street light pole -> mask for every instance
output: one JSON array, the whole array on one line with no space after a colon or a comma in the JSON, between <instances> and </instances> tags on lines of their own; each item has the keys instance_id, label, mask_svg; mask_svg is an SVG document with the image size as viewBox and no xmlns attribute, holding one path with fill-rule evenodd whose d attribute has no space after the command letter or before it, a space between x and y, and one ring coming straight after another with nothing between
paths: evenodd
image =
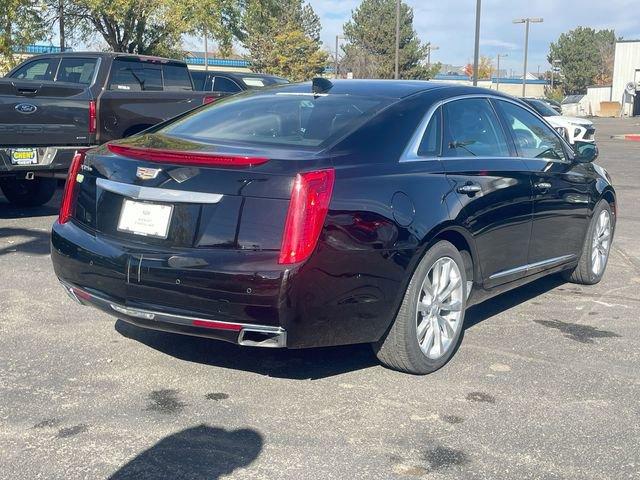
<instances>
[{"instance_id":1,"label":"street light pole","mask_svg":"<svg viewBox=\"0 0 640 480\"><path fill-rule=\"evenodd\" d=\"M427 64L430 68L431 64L431 55L432 51L439 50L439 47L437 46L433 46L430 42L427 46Z\"/></svg>"},{"instance_id":2,"label":"street light pole","mask_svg":"<svg viewBox=\"0 0 640 480\"><path fill-rule=\"evenodd\" d=\"M543 23L543 18L529 18L514 19L512 23L517 24L525 23L525 35L524 58L523 72L522 87L522 96L525 97L526 95L526 81L527 71L528 49L528 44L530 23Z\"/></svg>"},{"instance_id":3,"label":"street light pole","mask_svg":"<svg viewBox=\"0 0 640 480\"><path fill-rule=\"evenodd\" d=\"M58 5L59 29L59 43L61 52L64 52L66 47L65 43L65 39L64 6L64 0L59 0Z\"/></svg>"},{"instance_id":4,"label":"street light pole","mask_svg":"<svg viewBox=\"0 0 640 480\"><path fill-rule=\"evenodd\" d=\"M395 41L395 67L394 78L399 80L399 58L400 36L400 0L396 0L396 33L395 31L396 36Z\"/></svg>"},{"instance_id":5,"label":"street light pole","mask_svg":"<svg viewBox=\"0 0 640 480\"><path fill-rule=\"evenodd\" d=\"M473 76L473 85L477 87L478 80L479 58L479 48L480 26L481 4L481 0L477 0L476 5L476 14L475 37L474 57Z\"/></svg>"},{"instance_id":6,"label":"street light pole","mask_svg":"<svg viewBox=\"0 0 640 480\"><path fill-rule=\"evenodd\" d=\"M503 57L508 57L508 54L497 54L497 67L496 86L496 91L499 91L500 79L500 58Z\"/></svg>"},{"instance_id":7,"label":"street light pole","mask_svg":"<svg viewBox=\"0 0 640 480\"><path fill-rule=\"evenodd\" d=\"M338 79L339 77L339 39L344 39L345 37L341 35L336 35L335 46L335 78Z\"/></svg>"}]
</instances>

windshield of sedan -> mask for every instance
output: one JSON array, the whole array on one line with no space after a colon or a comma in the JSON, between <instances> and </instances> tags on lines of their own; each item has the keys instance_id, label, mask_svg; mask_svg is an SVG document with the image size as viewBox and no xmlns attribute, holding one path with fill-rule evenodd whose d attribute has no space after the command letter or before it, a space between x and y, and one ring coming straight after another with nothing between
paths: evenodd
<instances>
[{"instance_id":1,"label":"windshield of sedan","mask_svg":"<svg viewBox=\"0 0 640 480\"><path fill-rule=\"evenodd\" d=\"M240 95L217 101L210 106L187 115L159 129L158 133L204 142L243 142L287 146L310 147L319 147L327 145L359 127L382 109L392 103L394 99L383 97L370 97L334 94L326 94L314 95L310 93L284 92L274 92L269 94L251 95Z\"/></svg>"},{"instance_id":2,"label":"windshield of sedan","mask_svg":"<svg viewBox=\"0 0 640 480\"><path fill-rule=\"evenodd\" d=\"M530 99L525 102L530 106L539 114L544 117L557 116L561 116L558 112L554 110L541 100Z\"/></svg>"}]
</instances>

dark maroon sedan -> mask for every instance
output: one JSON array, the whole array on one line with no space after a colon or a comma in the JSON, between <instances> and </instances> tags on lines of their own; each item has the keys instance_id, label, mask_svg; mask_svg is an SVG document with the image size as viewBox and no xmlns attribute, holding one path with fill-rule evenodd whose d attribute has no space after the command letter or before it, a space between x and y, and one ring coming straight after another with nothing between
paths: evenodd
<instances>
[{"instance_id":1,"label":"dark maroon sedan","mask_svg":"<svg viewBox=\"0 0 640 480\"><path fill-rule=\"evenodd\" d=\"M56 274L72 298L142 327L218 339L250 346L299 348L369 342L384 365L412 373L428 373L446 364L460 341L466 307L551 273L562 272L569 281L596 284L604 274L616 219L616 197L607 173L593 162L598 152L592 143L571 147L540 116L519 100L487 90L417 81L316 81L239 94L190 112L128 139L115 141L76 156L66 185L61 211L52 233L52 257Z\"/></svg>"}]
</instances>

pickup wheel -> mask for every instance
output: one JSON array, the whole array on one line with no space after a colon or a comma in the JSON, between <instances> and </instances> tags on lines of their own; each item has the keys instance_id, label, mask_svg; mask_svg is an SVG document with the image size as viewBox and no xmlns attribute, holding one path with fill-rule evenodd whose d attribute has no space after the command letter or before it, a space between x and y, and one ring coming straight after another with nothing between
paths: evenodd
<instances>
[{"instance_id":1,"label":"pickup wheel","mask_svg":"<svg viewBox=\"0 0 640 480\"><path fill-rule=\"evenodd\" d=\"M22 207L33 207L43 205L50 201L55 193L57 182L54 178L36 178L32 180L18 180L14 178L0 178L0 189L10 203Z\"/></svg>"}]
</instances>

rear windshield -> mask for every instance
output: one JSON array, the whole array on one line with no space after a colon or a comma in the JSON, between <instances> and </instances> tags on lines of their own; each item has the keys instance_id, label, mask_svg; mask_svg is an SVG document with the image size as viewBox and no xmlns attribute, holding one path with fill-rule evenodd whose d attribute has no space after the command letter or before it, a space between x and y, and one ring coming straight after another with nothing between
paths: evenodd
<instances>
[{"instance_id":1,"label":"rear windshield","mask_svg":"<svg viewBox=\"0 0 640 480\"><path fill-rule=\"evenodd\" d=\"M204 142L235 142L306 147L319 147L327 145L357 128L381 110L392 103L394 99L382 97L368 97L334 94L319 96L308 94L288 92L274 92L269 94L255 95L241 95L218 101L210 106L183 117L158 130L157 133L181 137Z\"/></svg>"}]
</instances>

